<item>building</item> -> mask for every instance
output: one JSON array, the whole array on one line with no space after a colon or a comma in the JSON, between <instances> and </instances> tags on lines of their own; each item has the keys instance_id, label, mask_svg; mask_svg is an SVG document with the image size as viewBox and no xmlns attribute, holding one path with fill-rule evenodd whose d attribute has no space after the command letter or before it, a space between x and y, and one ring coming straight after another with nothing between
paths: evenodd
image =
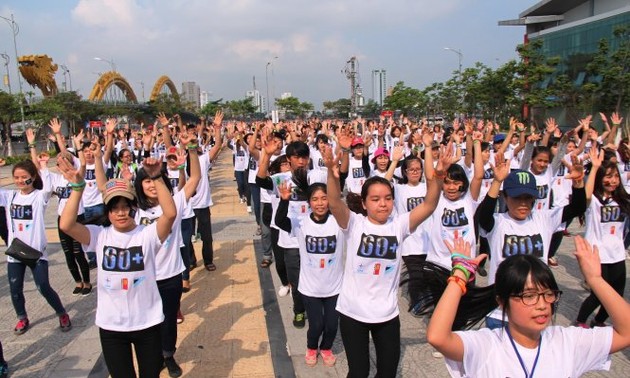
<instances>
[{"instance_id":1,"label":"building","mask_svg":"<svg viewBox=\"0 0 630 378\"><path fill-rule=\"evenodd\" d=\"M385 99L387 95L387 90L386 69L381 69L379 70L372 70L372 99L378 104L382 107L384 103Z\"/></svg>"},{"instance_id":2,"label":"building","mask_svg":"<svg viewBox=\"0 0 630 378\"><path fill-rule=\"evenodd\" d=\"M196 84L196 82L182 82L182 93L181 98L183 102L194 104L195 108L199 109L200 107L201 94L199 85Z\"/></svg>"},{"instance_id":3,"label":"building","mask_svg":"<svg viewBox=\"0 0 630 378\"><path fill-rule=\"evenodd\" d=\"M252 103L256 108L256 112L259 113L265 113L266 111L266 107L265 98L261 95L260 91L255 89L256 90L251 90L246 92L246 96L247 98L251 98Z\"/></svg>"},{"instance_id":4,"label":"building","mask_svg":"<svg viewBox=\"0 0 630 378\"><path fill-rule=\"evenodd\" d=\"M211 93L206 91L201 91L200 94L200 107L202 108L208 103L211 96Z\"/></svg>"},{"instance_id":5,"label":"building","mask_svg":"<svg viewBox=\"0 0 630 378\"><path fill-rule=\"evenodd\" d=\"M611 38L616 27L623 25L630 25L630 2L626 0L542 0L521 13L518 19L499 21L499 25L506 26L526 26L524 42L541 38L543 43L542 52L549 57L557 56L561 58L560 70L570 75L576 85L580 85L587 79L585 70L586 66L598 49L599 41L603 38L608 38L611 42L611 48L616 49L615 43Z\"/></svg>"},{"instance_id":6,"label":"building","mask_svg":"<svg viewBox=\"0 0 630 378\"><path fill-rule=\"evenodd\" d=\"M281 94L280 99L286 99L292 97L293 97L291 92L285 92Z\"/></svg>"}]
</instances>

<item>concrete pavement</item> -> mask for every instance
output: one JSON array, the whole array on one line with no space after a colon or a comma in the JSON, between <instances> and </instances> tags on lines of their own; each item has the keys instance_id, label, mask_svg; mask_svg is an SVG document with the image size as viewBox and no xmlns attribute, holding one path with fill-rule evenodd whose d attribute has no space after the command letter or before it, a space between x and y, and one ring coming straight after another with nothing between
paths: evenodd
<instances>
[{"instance_id":1,"label":"concrete pavement","mask_svg":"<svg viewBox=\"0 0 630 378\"><path fill-rule=\"evenodd\" d=\"M232 172L231 153L225 151L211 172L214 204L212 218L216 272L207 272L201 266L193 271L191 278L192 290L182 297L182 310L186 318L179 328L177 359L187 377L342 377L347 375L347 364L339 334L333 348L339 359L333 368L324 367L321 361L313 368L307 367L303 361L306 345L306 329L298 330L292 326L291 296L278 298L275 293L279 283L273 264L270 269L259 268L259 243L253 216L247 214L245 205L239 203ZM56 198L45 216L49 240L51 286L58 292L72 319L73 329L65 334L59 330L57 317L35 288L30 273L26 275L25 292L31 327L25 335L15 336L12 331L17 320L11 304L5 267L0 270L0 336L12 377L95 377L108 376L100 355L99 333L93 323L96 300L96 294L83 298L70 295L74 284L68 271L56 235ZM432 349L425 341L425 321L410 316L406 311L407 303L401 298L401 338L402 348L399 377L447 377L443 360L432 357ZM554 272L564 293L556 320L561 325L569 324L587 293L579 286L579 269L571 254L572 238L565 238L559 253L560 266ZM630 350L613 355L611 372L593 373L588 377L626 377L630 375ZM10 167L0 167L0 186L10 185ZM375 354L371 348L372 376L375 371ZM194 244L199 259L201 256L201 241ZM575 232L580 229L574 224L570 229ZM163 370L162 377L169 376Z\"/></svg>"}]
</instances>

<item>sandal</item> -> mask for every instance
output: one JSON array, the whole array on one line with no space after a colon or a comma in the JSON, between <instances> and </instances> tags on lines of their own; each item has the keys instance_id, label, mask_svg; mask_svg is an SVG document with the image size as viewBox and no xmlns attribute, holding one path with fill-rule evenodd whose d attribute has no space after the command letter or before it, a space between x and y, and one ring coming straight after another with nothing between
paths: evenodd
<instances>
[{"instance_id":1,"label":"sandal","mask_svg":"<svg viewBox=\"0 0 630 378\"><path fill-rule=\"evenodd\" d=\"M263 259L260 265L263 268L267 268L272 264L272 260L268 259Z\"/></svg>"},{"instance_id":2,"label":"sandal","mask_svg":"<svg viewBox=\"0 0 630 378\"><path fill-rule=\"evenodd\" d=\"M182 283L182 292L185 293L189 292L191 289L190 285L190 281L188 280L183 280Z\"/></svg>"}]
</instances>

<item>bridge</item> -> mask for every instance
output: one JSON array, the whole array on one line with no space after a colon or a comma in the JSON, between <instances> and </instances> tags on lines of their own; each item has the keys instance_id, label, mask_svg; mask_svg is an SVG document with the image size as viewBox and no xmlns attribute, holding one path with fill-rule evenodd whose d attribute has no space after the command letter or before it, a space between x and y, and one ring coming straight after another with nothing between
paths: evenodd
<instances>
[{"instance_id":1,"label":"bridge","mask_svg":"<svg viewBox=\"0 0 630 378\"><path fill-rule=\"evenodd\" d=\"M45 55L27 55L18 58L20 73L31 86L39 88L45 97L54 96L58 91L54 76L58 69L58 65L53 63L53 59ZM116 71L109 71L100 75L93 87L87 100L98 102L119 103L138 103L137 96L126 78ZM150 93L149 101L154 101L162 94L166 94L172 96L176 102L180 101L179 95L176 87L172 80L166 75L162 75L156 81Z\"/></svg>"}]
</instances>

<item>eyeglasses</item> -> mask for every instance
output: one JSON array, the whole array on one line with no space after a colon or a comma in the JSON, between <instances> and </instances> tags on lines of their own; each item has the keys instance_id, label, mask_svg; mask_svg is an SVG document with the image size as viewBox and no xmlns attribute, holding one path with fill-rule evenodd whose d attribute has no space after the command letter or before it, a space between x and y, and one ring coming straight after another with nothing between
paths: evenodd
<instances>
[{"instance_id":1,"label":"eyeglasses","mask_svg":"<svg viewBox=\"0 0 630 378\"><path fill-rule=\"evenodd\" d=\"M517 295L511 295L511 297L520 298L523 304L527 306L532 306L536 305L539 301L540 297L542 297L546 303L552 304L557 302L561 299L562 291L560 290L552 290L540 293L534 292L530 292L524 293Z\"/></svg>"},{"instance_id":2,"label":"eyeglasses","mask_svg":"<svg viewBox=\"0 0 630 378\"><path fill-rule=\"evenodd\" d=\"M407 167L406 172L413 173L417 173L421 172L421 168L408 168Z\"/></svg>"}]
</instances>

